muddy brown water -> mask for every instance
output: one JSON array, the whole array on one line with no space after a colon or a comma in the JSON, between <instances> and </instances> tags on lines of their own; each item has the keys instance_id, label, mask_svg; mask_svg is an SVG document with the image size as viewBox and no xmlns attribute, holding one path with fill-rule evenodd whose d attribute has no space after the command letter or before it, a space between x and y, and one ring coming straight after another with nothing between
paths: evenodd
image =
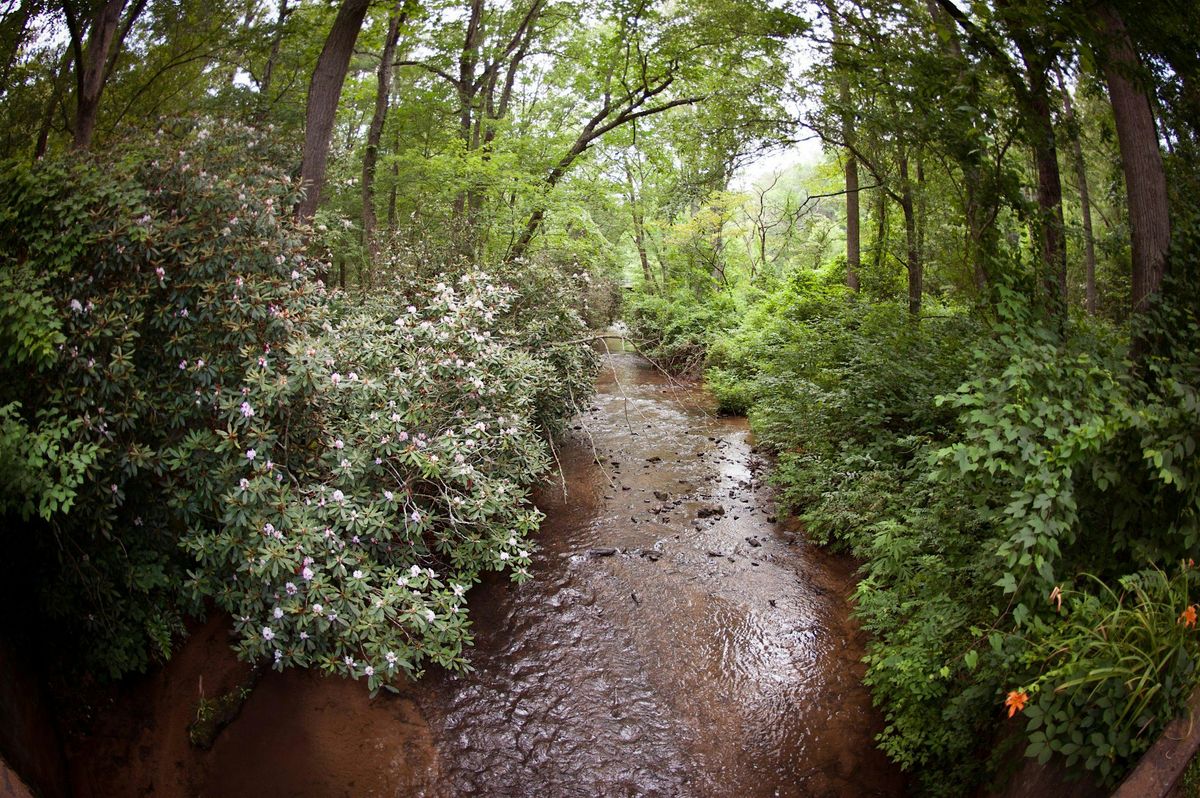
<instances>
[{"instance_id":1,"label":"muddy brown water","mask_svg":"<svg viewBox=\"0 0 1200 798\"><path fill-rule=\"evenodd\" d=\"M80 796L124 795L703 796L890 796L904 793L900 774L872 744L882 724L862 683L863 636L848 616L853 566L813 548L773 518L769 492L762 487L745 420L716 417L703 390L671 383L630 352L608 354L593 407L579 417L559 452L563 479L542 489L537 502L548 515L539 533L533 580L520 586L494 579L476 588L469 599L477 636L469 675L431 674L399 695L368 699L363 685L296 672L267 675L209 752L189 747L185 732L200 691L210 696L232 686L244 672L225 645L221 618L199 628L167 668L136 686L104 712L92 736L72 745L72 782ZM715 506L724 514L697 518Z\"/></svg>"}]
</instances>

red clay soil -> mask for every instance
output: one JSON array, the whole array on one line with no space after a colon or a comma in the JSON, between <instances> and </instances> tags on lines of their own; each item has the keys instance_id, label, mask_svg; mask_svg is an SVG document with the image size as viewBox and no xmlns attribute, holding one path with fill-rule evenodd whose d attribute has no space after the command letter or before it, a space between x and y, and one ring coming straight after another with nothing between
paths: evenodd
<instances>
[{"instance_id":1,"label":"red clay soil","mask_svg":"<svg viewBox=\"0 0 1200 798\"><path fill-rule=\"evenodd\" d=\"M151 796L166 798L201 796L388 796L421 794L436 778L437 769L431 735L414 702L406 696L383 694L371 700L362 684L297 670L265 675L247 700L238 718L219 735L211 751L203 751L189 743L187 727L193 721L200 696L220 696L247 679L249 667L237 661L227 642L228 619L220 615L197 629L165 668L122 696L120 703L105 710L93 733L70 744L71 783L78 798L108 798L112 796Z\"/></svg>"}]
</instances>

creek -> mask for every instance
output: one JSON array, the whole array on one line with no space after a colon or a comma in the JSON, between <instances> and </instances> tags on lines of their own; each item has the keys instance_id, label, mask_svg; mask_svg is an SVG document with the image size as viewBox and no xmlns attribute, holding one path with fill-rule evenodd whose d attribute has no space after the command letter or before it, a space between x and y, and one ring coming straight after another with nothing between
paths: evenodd
<instances>
[{"instance_id":1,"label":"creek","mask_svg":"<svg viewBox=\"0 0 1200 798\"><path fill-rule=\"evenodd\" d=\"M301 672L268 673L209 752L189 747L185 730L198 691L211 695L237 682L239 668L222 642L221 618L201 627L164 671L147 679L102 717L92 738L72 746L72 780L79 795L750 796L887 796L903 794L902 776L872 744L883 724L862 682L864 636L849 616L854 564L809 545L793 526L778 522L744 419L716 416L702 387L670 381L633 352L608 353L595 397L558 448L562 471L537 494L546 518L538 535L532 580L519 586L494 578L472 590L470 603L476 638L470 674L433 673L400 693L368 699L363 685Z\"/></svg>"}]
</instances>

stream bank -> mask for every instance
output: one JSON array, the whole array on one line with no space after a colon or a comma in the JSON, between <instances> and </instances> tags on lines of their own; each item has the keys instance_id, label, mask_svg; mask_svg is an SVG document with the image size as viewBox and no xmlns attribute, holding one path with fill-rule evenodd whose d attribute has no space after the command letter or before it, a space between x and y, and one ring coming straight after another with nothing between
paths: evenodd
<instances>
[{"instance_id":1,"label":"stream bank","mask_svg":"<svg viewBox=\"0 0 1200 798\"><path fill-rule=\"evenodd\" d=\"M592 407L576 419L559 452L563 476L540 490L537 503L546 513L533 563L534 579L520 586L492 578L473 590L469 601L476 635L470 674L433 673L400 693L369 699L363 685L301 672L268 673L208 752L186 741L198 695L217 696L246 677L224 642L224 618L198 628L167 668L135 685L121 701L104 711L91 738L72 745L72 781L77 795L255 795L893 796L904 793L901 775L872 744L882 724L861 681L864 638L848 615L854 565L814 548L774 518L769 492L761 483L745 420L714 416L704 390L670 382L634 353L609 353Z\"/></svg>"}]
</instances>

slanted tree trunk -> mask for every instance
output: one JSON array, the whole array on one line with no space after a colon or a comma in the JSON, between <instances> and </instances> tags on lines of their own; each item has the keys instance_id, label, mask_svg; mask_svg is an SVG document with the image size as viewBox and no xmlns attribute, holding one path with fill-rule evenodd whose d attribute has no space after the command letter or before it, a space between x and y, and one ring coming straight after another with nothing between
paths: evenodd
<instances>
[{"instance_id":1,"label":"slanted tree trunk","mask_svg":"<svg viewBox=\"0 0 1200 798\"><path fill-rule=\"evenodd\" d=\"M11 71L17 60L22 45L27 37L31 17L40 10L40 3L36 0L22 0L19 7L4 17L0 24L0 53L3 60L0 64L0 87L8 87Z\"/></svg>"},{"instance_id":2,"label":"slanted tree trunk","mask_svg":"<svg viewBox=\"0 0 1200 798\"><path fill-rule=\"evenodd\" d=\"M1138 81L1141 65L1123 21L1113 8L1105 6L1098 11L1102 28L1102 60L1115 120L1128 199L1132 252L1132 305L1134 312L1145 311L1153 295L1158 291L1166 271L1171 234L1166 179L1154 120L1148 95Z\"/></svg>"},{"instance_id":3,"label":"slanted tree trunk","mask_svg":"<svg viewBox=\"0 0 1200 798\"><path fill-rule=\"evenodd\" d=\"M388 111L395 52L401 29L407 18L407 8L398 5L391 15L380 64L377 73L377 85L374 111L368 132L364 156L362 176L362 214L364 246L372 262L378 257L378 246L375 235L377 220L374 185L379 146Z\"/></svg>"},{"instance_id":4,"label":"slanted tree trunk","mask_svg":"<svg viewBox=\"0 0 1200 798\"><path fill-rule=\"evenodd\" d=\"M300 180L305 193L296 210L297 218L303 221L311 220L318 206L327 166L329 146L341 90L353 50L369 5L369 0L343 0L317 62L309 87Z\"/></svg>"},{"instance_id":5,"label":"slanted tree trunk","mask_svg":"<svg viewBox=\"0 0 1200 798\"><path fill-rule=\"evenodd\" d=\"M73 50L69 45L65 50L62 57L52 85L51 94L45 107L35 142L33 157L34 161L40 160L45 155L56 109L62 101L72 67Z\"/></svg>"}]
</instances>

